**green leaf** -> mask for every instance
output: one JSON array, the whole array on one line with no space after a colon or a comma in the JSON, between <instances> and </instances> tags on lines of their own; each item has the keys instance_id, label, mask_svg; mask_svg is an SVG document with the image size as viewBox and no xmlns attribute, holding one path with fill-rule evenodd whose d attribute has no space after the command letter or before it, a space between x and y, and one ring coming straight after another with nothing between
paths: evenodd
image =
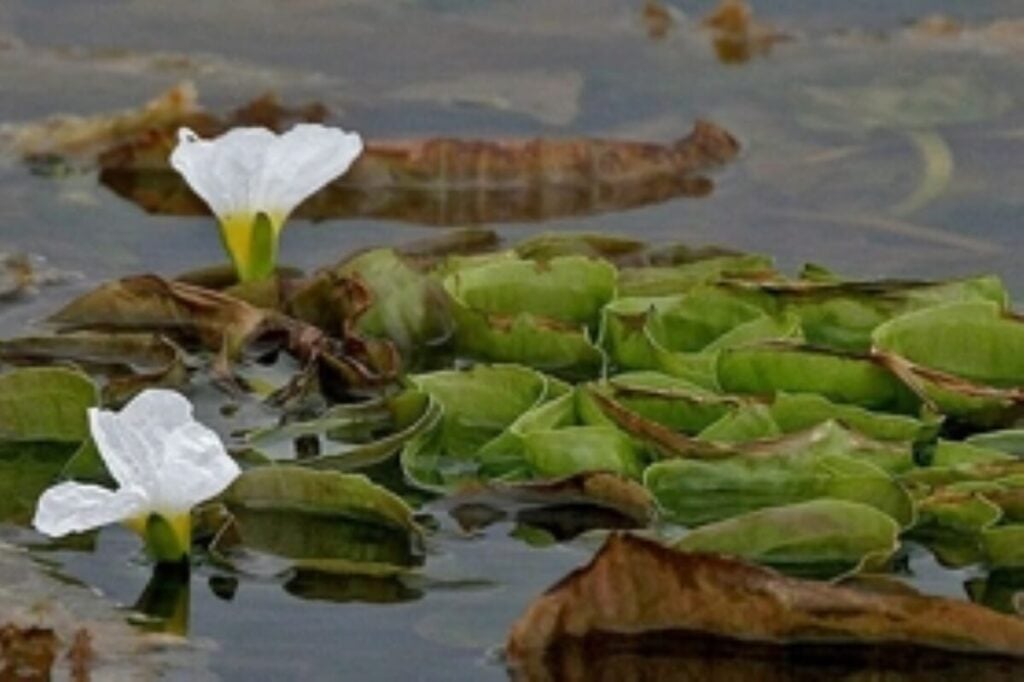
<instances>
[{"instance_id":1,"label":"green leaf","mask_svg":"<svg viewBox=\"0 0 1024 682\"><path fill-rule=\"evenodd\" d=\"M781 392L818 394L835 403L856 405L862 408L910 414L916 412L918 401L910 391L887 369L866 356L841 354L789 343L767 343L756 345L726 349L719 354L717 365L718 382L724 392L770 396Z\"/></svg>"},{"instance_id":2,"label":"green leaf","mask_svg":"<svg viewBox=\"0 0 1024 682\"><path fill-rule=\"evenodd\" d=\"M965 443L976 447L999 451L1019 458L1024 456L1024 429L1006 429L977 434L966 439Z\"/></svg>"},{"instance_id":3,"label":"green leaf","mask_svg":"<svg viewBox=\"0 0 1024 682\"><path fill-rule=\"evenodd\" d=\"M629 437L613 426L568 426L560 429L539 429L526 432L523 436L526 460L538 477L554 478L595 471L608 471L638 478L641 472L639 452Z\"/></svg>"},{"instance_id":4,"label":"green leaf","mask_svg":"<svg viewBox=\"0 0 1024 682\"><path fill-rule=\"evenodd\" d=\"M576 256L555 257L549 261L537 262L493 255L487 258L465 258L450 262L443 283L454 303L457 351L472 357L498 362L520 362L546 371L590 377L602 366L603 354L590 342L590 332L596 328L601 308L615 295L615 268L605 261Z\"/></svg>"},{"instance_id":5,"label":"green leaf","mask_svg":"<svg viewBox=\"0 0 1024 682\"><path fill-rule=\"evenodd\" d=\"M441 414L436 423L413 438L402 448L401 461L407 478L421 488L438 492L478 478L504 474L507 469L520 469L524 466L520 440L507 434L510 426L532 409L567 391L563 384L529 368L510 365L478 365L467 371L450 370L408 377L411 384L430 396L440 405Z\"/></svg>"},{"instance_id":6,"label":"green leaf","mask_svg":"<svg viewBox=\"0 0 1024 682\"><path fill-rule=\"evenodd\" d=\"M854 457L850 448L841 444L814 448L812 441L783 441L784 448L777 448L769 454L755 450L724 459L710 461L683 459L666 460L654 463L645 470L644 481L660 505L670 518L685 525L697 525L726 518L754 510L822 498L835 498L868 504L888 514L904 527L913 520L912 502L903 487L880 467L864 458Z\"/></svg>"},{"instance_id":7,"label":"green leaf","mask_svg":"<svg viewBox=\"0 0 1024 682\"><path fill-rule=\"evenodd\" d=\"M1024 524L1013 524L986 529L981 533L981 540L987 563L990 567L1001 568L1024 568Z\"/></svg>"},{"instance_id":8,"label":"green leaf","mask_svg":"<svg viewBox=\"0 0 1024 682\"><path fill-rule=\"evenodd\" d=\"M289 310L297 317L317 325L326 331L340 335L347 325L353 325L362 334L390 339L407 354L444 341L452 334L454 325L447 295L438 280L417 270L392 249L373 249L356 255L329 269L321 271L289 300Z\"/></svg>"},{"instance_id":9,"label":"green leaf","mask_svg":"<svg viewBox=\"0 0 1024 682\"><path fill-rule=\"evenodd\" d=\"M245 443L269 461L287 461L304 467L342 471L353 471L380 464L395 455L406 442L436 425L442 414L441 406L437 400L419 391L409 390L395 396L363 406L336 405L317 419L300 422L291 422L281 426L250 433ZM302 449L309 443L313 443L314 455L306 454ZM386 427L391 431L381 438L375 434ZM365 430L371 438L360 438Z\"/></svg>"},{"instance_id":10,"label":"green leaf","mask_svg":"<svg viewBox=\"0 0 1024 682\"><path fill-rule=\"evenodd\" d=\"M614 297L616 273L615 268L605 261L576 256L564 256L545 261L533 261L514 259L495 260L477 267L463 268L445 278L444 286L461 306L487 315L514 316L522 313L578 325L591 325L596 323L601 308Z\"/></svg>"},{"instance_id":11,"label":"green leaf","mask_svg":"<svg viewBox=\"0 0 1024 682\"><path fill-rule=\"evenodd\" d=\"M38 498L44 490L56 482L67 460L75 451L77 446L70 442L22 442L0 441L0 522L22 525L28 525L33 517Z\"/></svg>"},{"instance_id":12,"label":"green leaf","mask_svg":"<svg viewBox=\"0 0 1024 682\"><path fill-rule=\"evenodd\" d=\"M772 258L753 254L696 254L695 259L672 266L633 268L623 268L619 277L619 288L621 296L657 296L683 293L701 284L709 284L728 279L762 279L777 275Z\"/></svg>"},{"instance_id":13,"label":"green leaf","mask_svg":"<svg viewBox=\"0 0 1024 682\"><path fill-rule=\"evenodd\" d=\"M893 554L898 547L900 527L890 516L868 505L835 499L819 499L801 503L755 511L693 530L674 545L676 549L736 555L799 574L833 577L857 568L865 561L880 562Z\"/></svg>"},{"instance_id":14,"label":"green leaf","mask_svg":"<svg viewBox=\"0 0 1024 682\"><path fill-rule=\"evenodd\" d=\"M388 527L415 534L420 532L413 518L413 512L401 498L384 488L373 483L364 475L312 470L292 465L276 465L253 468L243 472L223 494L222 500L228 507L277 512L287 511L302 514L344 518L354 521Z\"/></svg>"},{"instance_id":15,"label":"green leaf","mask_svg":"<svg viewBox=\"0 0 1024 682\"><path fill-rule=\"evenodd\" d=\"M89 437L87 410L100 402L97 389L89 377L75 370L53 367L33 367L13 370L0 375L0 439L23 441L57 441L78 443Z\"/></svg>"},{"instance_id":16,"label":"green leaf","mask_svg":"<svg viewBox=\"0 0 1024 682\"><path fill-rule=\"evenodd\" d=\"M873 331L880 325L893 318L912 311L946 303L961 301L990 301L1004 307L1007 301L1007 293L1001 281L994 276L936 283L893 281L865 282L807 282L768 284L762 290L772 294L782 309L798 316L808 342L813 345L850 352L866 352L871 348Z\"/></svg>"},{"instance_id":17,"label":"green leaf","mask_svg":"<svg viewBox=\"0 0 1024 682\"><path fill-rule=\"evenodd\" d=\"M709 391L683 379L656 372L631 372L614 376L605 383L596 385L597 390L605 391L622 406L643 418L682 433L695 435L727 414L739 409L741 401L733 397L725 396Z\"/></svg>"},{"instance_id":18,"label":"green leaf","mask_svg":"<svg viewBox=\"0 0 1024 682\"><path fill-rule=\"evenodd\" d=\"M1024 322L1003 315L1000 305L989 302L964 302L941 305L905 315L887 323L874 332L873 341L877 348L904 358L918 365L950 374L978 383L995 387L1009 388L1024 385Z\"/></svg>"},{"instance_id":19,"label":"green leaf","mask_svg":"<svg viewBox=\"0 0 1024 682\"><path fill-rule=\"evenodd\" d=\"M874 343L882 360L925 400L935 405L940 412L983 426L999 426L1014 420L1022 401L1020 387L1024 385L1024 324L1019 319L1004 315L999 305L989 302L967 302L942 305L905 315L880 326L873 334Z\"/></svg>"}]
</instances>

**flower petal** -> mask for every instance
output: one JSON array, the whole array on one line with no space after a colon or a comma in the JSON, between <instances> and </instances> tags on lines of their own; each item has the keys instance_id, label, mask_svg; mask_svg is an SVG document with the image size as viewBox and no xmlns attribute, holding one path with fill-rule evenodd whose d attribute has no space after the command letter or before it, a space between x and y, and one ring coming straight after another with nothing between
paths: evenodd
<instances>
[{"instance_id":1,"label":"flower petal","mask_svg":"<svg viewBox=\"0 0 1024 682\"><path fill-rule=\"evenodd\" d=\"M210 140L203 140L187 127L178 130L179 141L170 158L170 163L185 179L196 194L200 196L219 217L242 211L248 212L255 197L256 181L265 165L268 150L277 138L271 131L261 128L236 128L217 138Z\"/></svg>"},{"instance_id":2,"label":"flower petal","mask_svg":"<svg viewBox=\"0 0 1024 682\"><path fill-rule=\"evenodd\" d=\"M137 486L152 494L159 488L158 472L165 460L167 434L182 426L192 422L192 407L188 400L176 392L162 389L150 389L140 393L119 413L93 408L88 413L91 433L110 474L122 487Z\"/></svg>"},{"instance_id":3,"label":"flower petal","mask_svg":"<svg viewBox=\"0 0 1024 682\"><path fill-rule=\"evenodd\" d=\"M47 489L39 499L33 524L38 531L52 537L59 537L69 533L86 531L112 523L119 522L145 512L149 502L144 493L136 488L123 488L115 492L99 486L66 482Z\"/></svg>"},{"instance_id":4,"label":"flower petal","mask_svg":"<svg viewBox=\"0 0 1024 682\"><path fill-rule=\"evenodd\" d=\"M188 511L194 506L213 497L223 491L241 472L239 466L227 453L218 435L207 427L197 422L191 422L169 433L165 445L169 452L159 473L159 490L153 501L155 510L166 515Z\"/></svg>"},{"instance_id":5,"label":"flower petal","mask_svg":"<svg viewBox=\"0 0 1024 682\"><path fill-rule=\"evenodd\" d=\"M276 139L267 152L262 174L253 188L255 209L281 214L282 220L302 201L335 178L346 172L363 150L363 141L357 133L347 133L340 129L314 124L299 124Z\"/></svg>"}]
</instances>

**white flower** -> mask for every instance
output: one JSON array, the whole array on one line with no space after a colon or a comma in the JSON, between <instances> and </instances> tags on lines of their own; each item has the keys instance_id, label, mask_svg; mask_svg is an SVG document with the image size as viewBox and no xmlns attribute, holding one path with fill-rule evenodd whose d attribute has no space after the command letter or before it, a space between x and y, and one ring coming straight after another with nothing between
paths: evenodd
<instances>
[{"instance_id":1,"label":"white flower","mask_svg":"<svg viewBox=\"0 0 1024 682\"><path fill-rule=\"evenodd\" d=\"M61 483L46 490L39 500L33 524L42 533L55 537L88 530L121 521L143 535L158 560L176 560L187 554L190 543L190 514L192 507L220 493L241 473L239 467L227 453L217 434L192 418L192 407L188 400L176 392L151 388L141 393L118 413L95 408L89 410L90 429L97 448L110 474L119 485L117 490L72 482Z\"/></svg>"},{"instance_id":2,"label":"white flower","mask_svg":"<svg viewBox=\"0 0 1024 682\"><path fill-rule=\"evenodd\" d=\"M287 217L298 204L336 177L346 172L364 148L360 135L316 124L300 124L280 136L264 128L236 128L215 139L203 140L187 127L178 131L179 141L170 158L171 164L218 217L224 242L243 281L267 277L273 271L278 236ZM264 214L269 224L268 235L258 235L257 217Z\"/></svg>"}]
</instances>

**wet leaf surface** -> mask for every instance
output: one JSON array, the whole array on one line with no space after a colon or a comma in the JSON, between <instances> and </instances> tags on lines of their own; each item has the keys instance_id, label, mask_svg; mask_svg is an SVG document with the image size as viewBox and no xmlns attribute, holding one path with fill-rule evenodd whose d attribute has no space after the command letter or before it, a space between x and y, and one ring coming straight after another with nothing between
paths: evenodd
<instances>
[{"instance_id":1,"label":"wet leaf surface","mask_svg":"<svg viewBox=\"0 0 1024 682\"><path fill-rule=\"evenodd\" d=\"M804 503L770 508L738 516L693 530L673 546L677 549L690 552L705 552L736 556L772 566L785 572L812 577L832 577L870 564L878 568L898 549L900 527L891 517L869 506L832 499L822 499Z\"/></svg>"},{"instance_id":2,"label":"wet leaf surface","mask_svg":"<svg viewBox=\"0 0 1024 682\"><path fill-rule=\"evenodd\" d=\"M655 643L673 635L684 638L705 636L778 645L826 643L833 652L844 645L893 646L1007 657L1001 663L987 662L995 671L1021 669L1019 658L1024 650L1024 622L970 604L918 595L877 594L785 577L773 571L715 555L682 553L650 541L624 535L611 536L589 565L574 572L535 601L512 627L506 646L511 666L522 679L552 679L545 671L545 655L560 645L583 645L591 638L622 636L624 645L640 644L645 635Z\"/></svg>"}]
</instances>

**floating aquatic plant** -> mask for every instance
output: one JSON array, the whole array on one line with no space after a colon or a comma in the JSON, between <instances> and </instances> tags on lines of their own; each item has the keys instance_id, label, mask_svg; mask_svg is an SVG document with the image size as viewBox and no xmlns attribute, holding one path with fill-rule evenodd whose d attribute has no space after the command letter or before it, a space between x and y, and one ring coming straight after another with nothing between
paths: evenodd
<instances>
[{"instance_id":1,"label":"floating aquatic plant","mask_svg":"<svg viewBox=\"0 0 1024 682\"><path fill-rule=\"evenodd\" d=\"M170 158L171 164L215 213L220 223L222 240L242 281L260 280L269 276L275 268L280 232L287 217L302 201L348 169L363 150L363 142L358 134L316 124L299 124L281 136L262 128L237 128L215 139L203 140L187 127L178 131L178 143Z\"/></svg>"},{"instance_id":2,"label":"floating aquatic plant","mask_svg":"<svg viewBox=\"0 0 1024 682\"><path fill-rule=\"evenodd\" d=\"M50 488L40 497L33 524L41 533L56 537L89 530L116 522L123 522L142 536L151 555L159 562L177 562L188 556L191 542L191 507L222 492L240 473L238 465L230 458L217 434L192 418L192 406L186 398L170 390L150 389L141 393L119 413L93 408L88 411L90 431L107 469L119 486L117 490L73 482L64 482Z\"/></svg>"}]
</instances>

